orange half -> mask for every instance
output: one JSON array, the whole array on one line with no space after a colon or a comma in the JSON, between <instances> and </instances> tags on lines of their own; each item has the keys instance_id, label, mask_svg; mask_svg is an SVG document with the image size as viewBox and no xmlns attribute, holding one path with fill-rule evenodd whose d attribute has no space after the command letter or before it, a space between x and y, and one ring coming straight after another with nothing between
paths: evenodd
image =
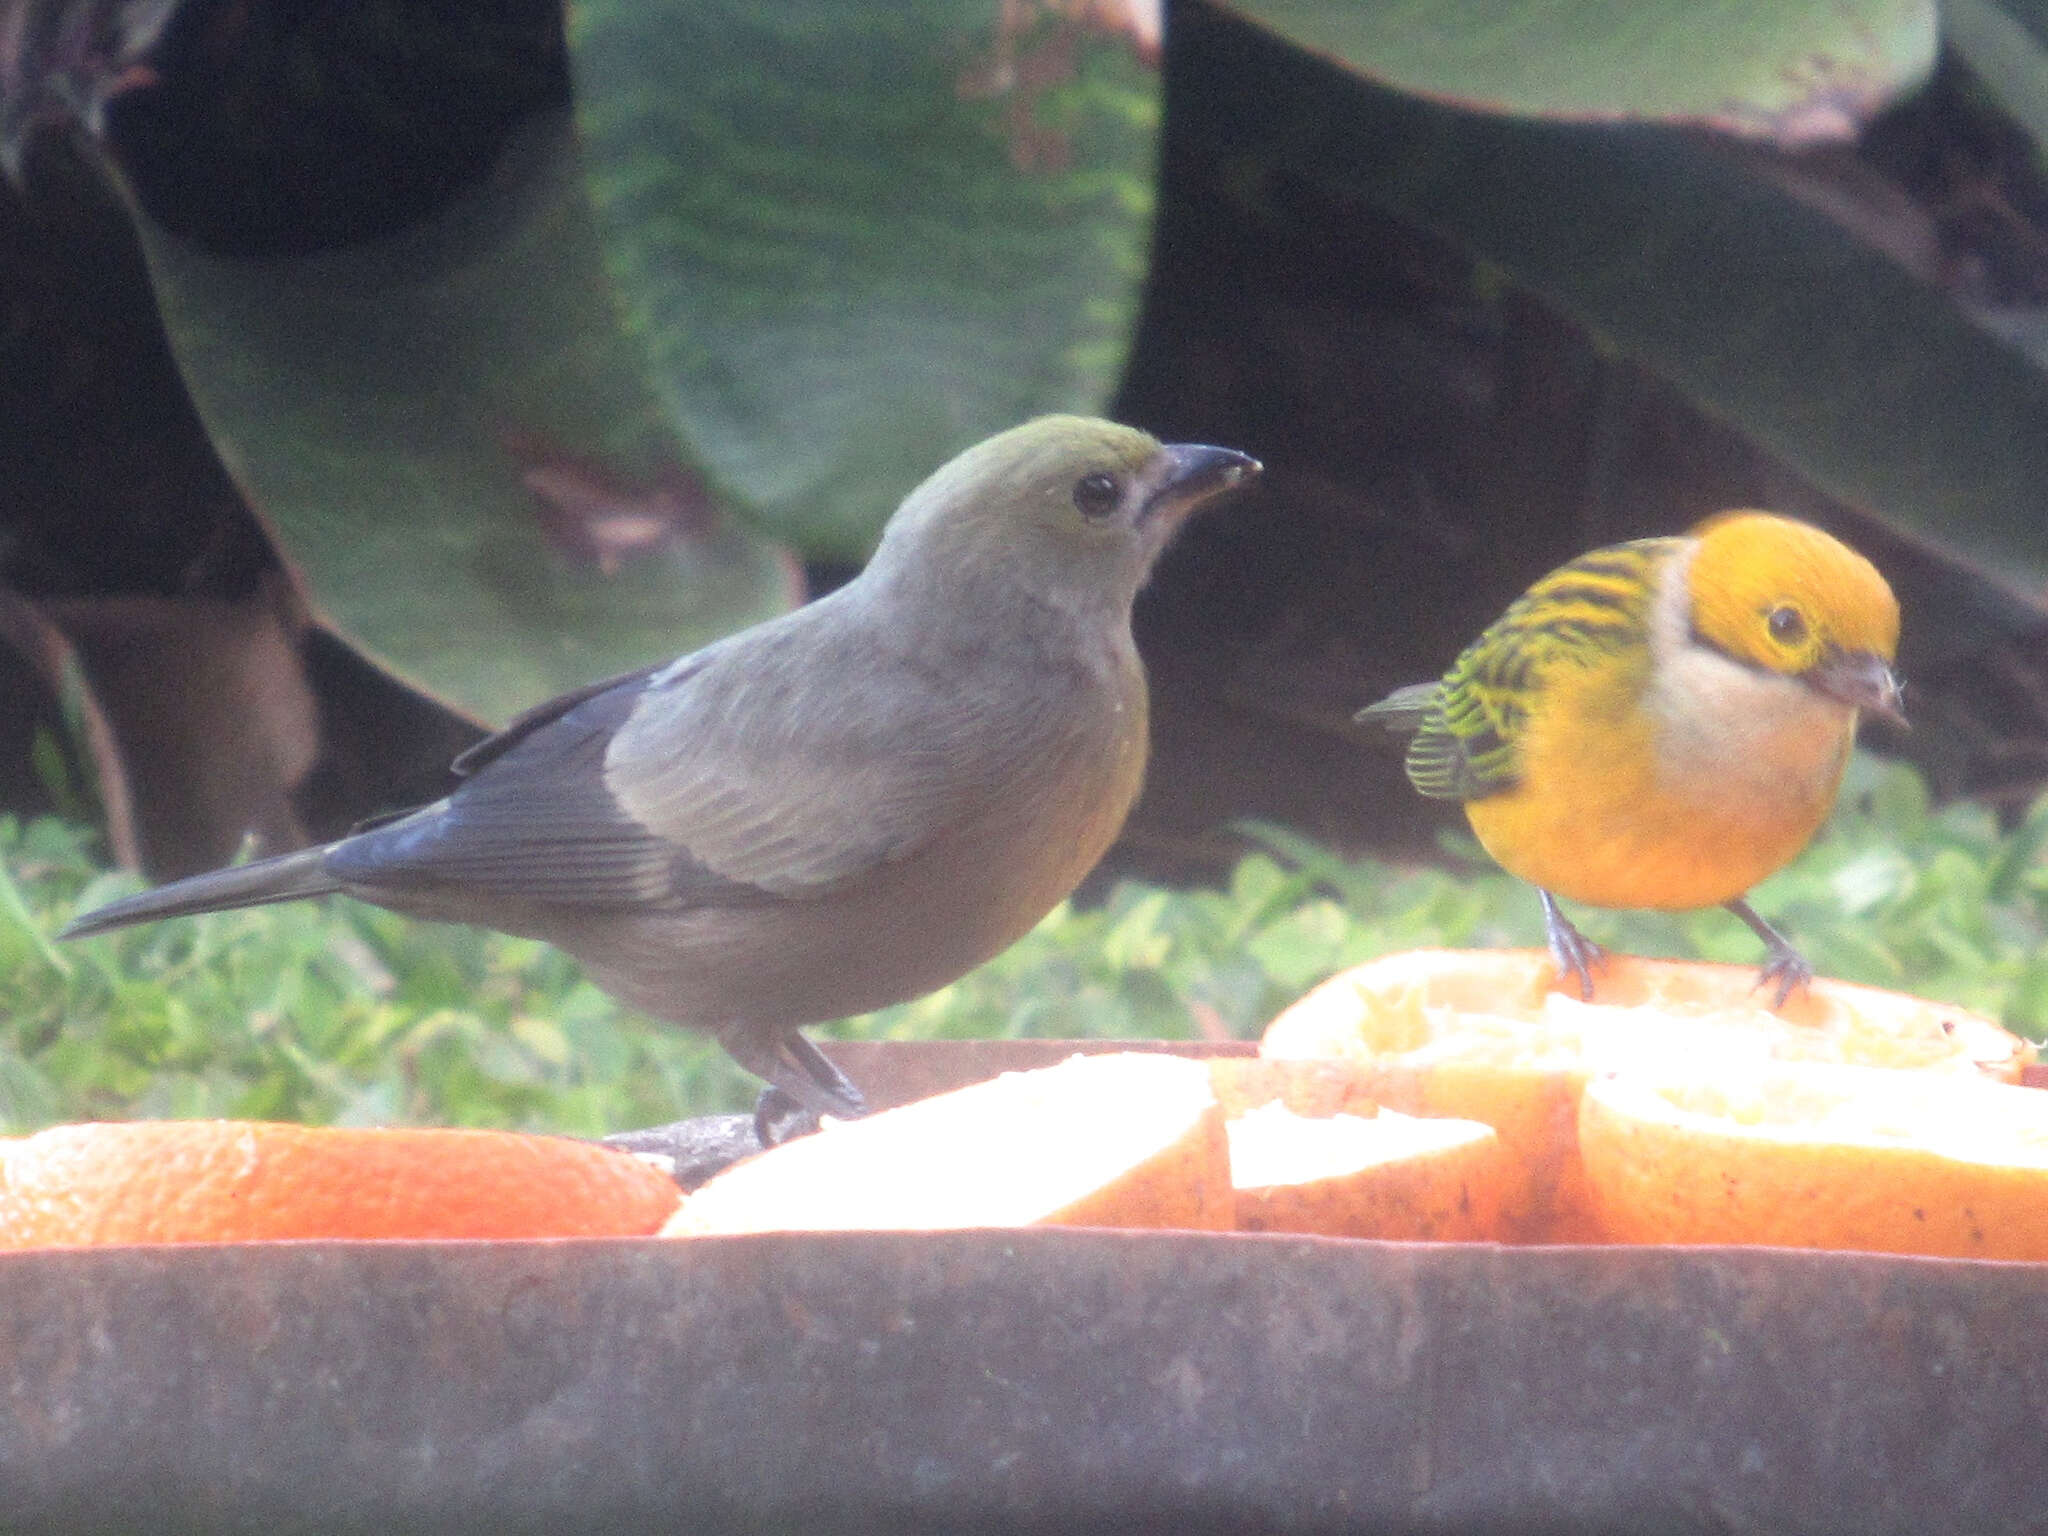
<instances>
[{"instance_id":1,"label":"orange half","mask_svg":"<svg viewBox=\"0 0 2048 1536\"><path fill-rule=\"evenodd\" d=\"M1593 1081L1583 1100L1579 1139L1588 1182L1607 1231L1618 1241L1683 1244L1757 1244L1999 1259L2048 1260L2048 1093L1966 1077L1932 1078L1853 1066L1787 1062L1758 1072L1688 1074L1677 1079L1625 1074Z\"/></svg>"},{"instance_id":2,"label":"orange half","mask_svg":"<svg viewBox=\"0 0 2048 1536\"><path fill-rule=\"evenodd\" d=\"M2016 1079L2035 1054L2031 1044L1966 1010L1865 986L1819 979L1776 1010L1756 987L1756 968L1614 955L1600 974L1591 1004L1564 986L1545 951L1423 951L1386 955L1332 979L1280 1015L1265 1033L1260 1054L1272 1058L1350 1060L1364 1071L1363 1091L1379 1103L1411 1114L1473 1119L1496 1127L1508 1165L1502 1189L1501 1233L1510 1242L1591 1242L1604 1237L1579 1154L1579 1101L1593 1075L1617 1071L1812 1060L1911 1070L1915 1076Z\"/></svg>"},{"instance_id":3,"label":"orange half","mask_svg":"<svg viewBox=\"0 0 2048 1536\"><path fill-rule=\"evenodd\" d=\"M11 1143L0 1157L0 1248L325 1238L504 1238L651 1234L674 1209L680 1196L671 1180L638 1159L589 1142L488 1130L327 1128L239 1121L164 1121L65 1125Z\"/></svg>"}]
</instances>

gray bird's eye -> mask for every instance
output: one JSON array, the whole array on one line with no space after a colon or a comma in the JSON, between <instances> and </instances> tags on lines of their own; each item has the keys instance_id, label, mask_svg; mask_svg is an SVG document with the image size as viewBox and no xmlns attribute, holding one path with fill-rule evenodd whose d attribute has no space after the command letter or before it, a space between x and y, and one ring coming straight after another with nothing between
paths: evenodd
<instances>
[{"instance_id":1,"label":"gray bird's eye","mask_svg":"<svg viewBox=\"0 0 2048 1536\"><path fill-rule=\"evenodd\" d=\"M1804 639L1806 634L1806 624L1799 612L1788 606L1781 606L1772 610L1767 617L1767 625L1773 638L1785 644L1795 644Z\"/></svg>"},{"instance_id":2,"label":"gray bird's eye","mask_svg":"<svg viewBox=\"0 0 2048 1536\"><path fill-rule=\"evenodd\" d=\"M1121 488L1115 476L1105 472L1095 472L1082 477L1074 486L1072 495L1075 506L1083 515L1093 519L1104 518L1115 509L1121 499Z\"/></svg>"}]
</instances>

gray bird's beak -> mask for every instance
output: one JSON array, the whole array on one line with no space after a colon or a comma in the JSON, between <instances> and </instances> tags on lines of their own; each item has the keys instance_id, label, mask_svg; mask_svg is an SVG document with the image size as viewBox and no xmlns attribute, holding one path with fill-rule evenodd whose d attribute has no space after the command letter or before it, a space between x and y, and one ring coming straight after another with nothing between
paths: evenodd
<instances>
[{"instance_id":1,"label":"gray bird's beak","mask_svg":"<svg viewBox=\"0 0 2048 1536\"><path fill-rule=\"evenodd\" d=\"M1169 444L1162 447L1163 470L1145 503L1139 520L1146 523L1162 515L1175 523L1205 501L1252 478L1263 469L1259 461L1236 450L1196 444Z\"/></svg>"},{"instance_id":2,"label":"gray bird's beak","mask_svg":"<svg viewBox=\"0 0 2048 1536\"><path fill-rule=\"evenodd\" d=\"M1805 681L1819 692L1838 701L1882 717L1902 728L1909 726L1902 710L1902 688L1894 671L1880 656L1867 652L1834 652L1804 674Z\"/></svg>"}]
</instances>

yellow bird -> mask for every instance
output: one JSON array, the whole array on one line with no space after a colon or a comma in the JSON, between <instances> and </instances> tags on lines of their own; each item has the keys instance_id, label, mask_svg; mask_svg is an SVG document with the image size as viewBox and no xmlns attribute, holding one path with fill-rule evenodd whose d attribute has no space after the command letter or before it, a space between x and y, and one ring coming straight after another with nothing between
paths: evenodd
<instances>
[{"instance_id":1,"label":"yellow bird","mask_svg":"<svg viewBox=\"0 0 2048 1536\"><path fill-rule=\"evenodd\" d=\"M1733 511L1709 519L1686 536L1642 539L1592 551L1541 578L1459 656L1442 680L1403 688L1358 715L1412 736L1405 771L1423 796L1461 801L1477 839L1506 870L1539 888L1552 957L1589 1000L1603 952L1564 918L1557 896L1599 907L1689 910L1723 904L1769 947L1758 985L1776 982L1778 1005L1813 975L1810 965L1744 898L1751 887L1798 855L1834 803L1862 710L1905 724L1894 660L1900 617L1893 591L1870 562L1818 528L1760 511Z\"/></svg>"}]
</instances>

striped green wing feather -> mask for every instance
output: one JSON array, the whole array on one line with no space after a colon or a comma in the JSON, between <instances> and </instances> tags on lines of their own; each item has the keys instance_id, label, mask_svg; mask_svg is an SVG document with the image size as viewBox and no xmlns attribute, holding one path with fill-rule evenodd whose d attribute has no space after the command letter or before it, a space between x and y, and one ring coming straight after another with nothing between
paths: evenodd
<instances>
[{"instance_id":1,"label":"striped green wing feather","mask_svg":"<svg viewBox=\"0 0 2048 1536\"><path fill-rule=\"evenodd\" d=\"M1658 571L1683 540L1645 539L1593 551L1542 577L1459 656L1440 683L1408 686L1361 713L1394 730L1414 732L1404 766L1416 791L1430 798L1469 801L1512 789L1520 777L1516 746L1547 675L1557 665L1585 665L1632 647L1646 654L1649 617Z\"/></svg>"}]
</instances>

